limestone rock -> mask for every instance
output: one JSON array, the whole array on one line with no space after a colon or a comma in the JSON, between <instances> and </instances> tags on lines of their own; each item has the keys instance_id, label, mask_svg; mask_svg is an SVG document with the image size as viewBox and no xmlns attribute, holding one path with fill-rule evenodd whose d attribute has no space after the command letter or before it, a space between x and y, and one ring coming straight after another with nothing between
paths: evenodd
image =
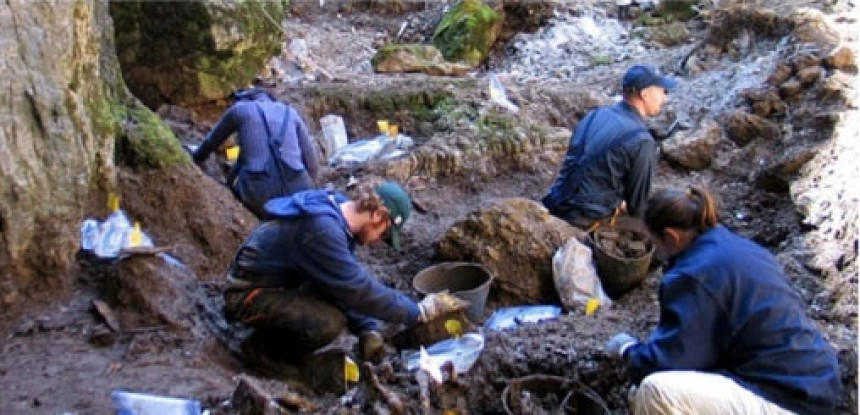
<instances>
[{"instance_id":1,"label":"limestone rock","mask_svg":"<svg viewBox=\"0 0 860 415\"><path fill-rule=\"evenodd\" d=\"M746 101L753 109L753 113L761 117L767 117L773 114L784 114L788 108L785 102L781 100L777 90L772 87L767 87L763 88L754 88L742 91L741 94Z\"/></svg>"},{"instance_id":2,"label":"limestone rock","mask_svg":"<svg viewBox=\"0 0 860 415\"><path fill-rule=\"evenodd\" d=\"M802 8L788 17L794 24L794 29L792 32L792 36L797 43L808 43L814 45L821 50L828 53L840 43L840 37L838 31L829 25L825 16L821 11L810 8Z\"/></svg>"},{"instance_id":3,"label":"limestone rock","mask_svg":"<svg viewBox=\"0 0 860 415\"><path fill-rule=\"evenodd\" d=\"M438 243L438 256L446 260L469 261L483 263L495 276L494 289L500 301L504 304L541 303L557 300L552 274L552 257L560 246L571 237L585 238L584 233L552 215L538 202L521 198L504 199L490 208L473 212L464 219L456 223L446 232Z\"/></svg>"},{"instance_id":4,"label":"limestone rock","mask_svg":"<svg viewBox=\"0 0 860 415\"><path fill-rule=\"evenodd\" d=\"M449 61L461 61L471 66L476 66L487 58L490 49L500 34L503 19L500 14L479 0L463 0L455 6L442 18L433 35L432 42Z\"/></svg>"},{"instance_id":5,"label":"limestone rock","mask_svg":"<svg viewBox=\"0 0 860 415\"><path fill-rule=\"evenodd\" d=\"M389 73L398 73L419 72L431 75L460 76L471 70L470 66L454 63L446 62L440 51L435 46L429 45L409 44L407 45L386 45L374 56L371 62L376 72Z\"/></svg>"},{"instance_id":6,"label":"limestone rock","mask_svg":"<svg viewBox=\"0 0 860 415\"><path fill-rule=\"evenodd\" d=\"M701 170L710 166L713 159L716 148L723 136L723 130L716 121L707 119L697 129L688 131L681 131L661 143L664 157L669 160L691 170Z\"/></svg>"},{"instance_id":7,"label":"limestone rock","mask_svg":"<svg viewBox=\"0 0 860 415\"><path fill-rule=\"evenodd\" d=\"M780 85L789 79L793 74L793 70L791 66L784 63L779 63L776 67L771 75L767 78L767 83L775 87Z\"/></svg>"},{"instance_id":8,"label":"limestone rock","mask_svg":"<svg viewBox=\"0 0 860 415\"><path fill-rule=\"evenodd\" d=\"M756 186L761 189L773 192L788 192L792 177L799 172L801 168L815 156L817 150L808 146L798 146L787 149L776 156L773 162L766 166L756 174L755 181Z\"/></svg>"},{"instance_id":9,"label":"limestone rock","mask_svg":"<svg viewBox=\"0 0 860 415\"><path fill-rule=\"evenodd\" d=\"M781 97L786 98L790 98L795 96L801 92L803 86L799 80L793 78L781 84L779 87Z\"/></svg>"},{"instance_id":10,"label":"limestone rock","mask_svg":"<svg viewBox=\"0 0 860 415\"><path fill-rule=\"evenodd\" d=\"M99 200L93 190L110 188L114 179L114 137L122 128L117 115L125 103L133 101L123 84L112 43L112 33L107 2L90 0L51 3L9 2L0 7L0 41L3 56L4 76L0 77L3 93L3 122L0 128L0 148L4 149L0 163L0 309L0 317L14 310L21 299L56 298L57 290L70 286L73 274L69 272L79 240L79 226L88 204Z\"/></svg>"},{"instance_id":11,"label":"limestone rock","mask_svg":"<svg viewBox=\"0 0 860 415\"><path fill-rule=\"evenodd\" d=\"M854 82L853 77L840 71L836 71L827 78L819 93L821 99L828 99L846 102L854 89Z\"/></svg>"},{"instance_id":12,"label":"limestone rock","mask_svg":"<svg viewBox=\"0 0 860 415\"><path fill-rule=\"evenodd\" d=\"M203 2L110 2L110 12L115 23L117 53L123 69L123 75L132 92L148 106L154 109L165 103L187 106L223 98L236 88L246 86L270 58L279 53L282 34L279 24L284 16L284 8L281 2L238 2L226 0L215 0Z\"/></svg>"},{"instance_id":13,"label":"limestone rock","mask_svg":"<svg viewBox=\"0 0 860 415\"><path fill-rule=\"evenodd\" d=\"M820 66L812 66L799 71L796 75L797 79L804 87L808 87L820 79L824 73L824 69Z\"/></svg>"},{"instance_id":14,"label":"limestone rock","mask_svg":"<svg viewBox=\"0 0 860 415\"><path fill-rule=\"evenodd\" d=\"M839 48L831 54L825 58L825 64L827 68L840 70L851 73L856 73L858 69L853 51L847 45Z\"/></svg>"},{"instance_id":15,"label":"limestone rock","mask_svg":"<svg viewBox=\"0 0 860 415\"><path fill-rule=\"evenodd\" d=\"M727 135L730 139L740 146L744 146L757 138L771 139L777 137L779 133L778 127L772 122L756 115L736 110L731 113L727 116L724 124Z\"/></svg>"}]
</instances>

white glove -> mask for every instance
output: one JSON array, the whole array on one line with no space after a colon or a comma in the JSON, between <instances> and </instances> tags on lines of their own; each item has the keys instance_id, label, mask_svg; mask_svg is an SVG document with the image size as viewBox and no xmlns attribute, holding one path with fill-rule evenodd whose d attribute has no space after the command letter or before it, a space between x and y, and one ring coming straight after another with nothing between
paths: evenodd
<instances>
[{"instance_id":1,"label":"white glove","mask_svg":"<svg viewBox=\"0 0 860 415\"><path fill-rule=\"evenodd\" d=\"M630 347L638 343L638 340L628 333L623 332L616 334L608 340L604 347L606 354L615 357L621 358L624 356L624 352Z\"/></svg>"}]
</instances>

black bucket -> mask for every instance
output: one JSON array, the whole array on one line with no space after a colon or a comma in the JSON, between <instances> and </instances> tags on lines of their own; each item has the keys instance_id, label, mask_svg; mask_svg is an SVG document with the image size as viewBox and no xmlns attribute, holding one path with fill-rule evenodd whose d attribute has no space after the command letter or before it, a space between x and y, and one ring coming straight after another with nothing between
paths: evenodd
<instances>
[{"instance_id":1,"label":"black bucket","mask_svg":"<svg viewBox=\"0 0 860 415\"><path fill-rule=\"evenodd\" d=\"M479 264L460 262L446 262L429 267L419 272L413 279L413 287L420 293L425 295L447 291L454 295L471 303L470 307L466 311L466 315L471 321L476 323L482 320L489 291L493 278L491 272Z\"/></svg>"},{"instance_id":2,"label":"black bucket","mask_svg":"<svg viewBox=\"0 0 860 415\"><path fill-rule=\"evenodd\" d=\"M558 376L537 374L511 380L505 388L501 397L504 410L509 415L524 415L532 412L533 408L522 408L515 400L525 392L528 392L540 400L546 400L549 396L554 394L558 400L557 406L553 408L543 408L552 413L587 415L607 415L611 413L601 397L594 391L580 382L567 380Z\"/></svg>"},{"instance_id":3,"label":"black bucket","mask_svg":"<svg viewBox=\"0 0 860 415\"><path fill-rule=\"evenodd\" d=\"M646 278L655 248L648 234L639 229L632 227L619 226L615 228L599 228L589 234L589 242L592 247L595 264L603 288L610 297L617 299L637 286ZM599 239L602 232L625 232L630 234L646 245L645 253L637 257L623 257L603 248Z\"/></svg>"}]
</instances>

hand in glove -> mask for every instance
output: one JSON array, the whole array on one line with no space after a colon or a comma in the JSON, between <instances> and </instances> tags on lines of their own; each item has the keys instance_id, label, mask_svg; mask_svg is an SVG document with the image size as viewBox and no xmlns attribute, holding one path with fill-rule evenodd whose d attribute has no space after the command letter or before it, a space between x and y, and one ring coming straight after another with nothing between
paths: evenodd
<instances>
[{"instance_id":1,"label":"hand in glove","mask_svg":"<svg viewBox=\"0 0 860 415\"><path fill-rule=\"evenodd\" d=\"M612 357L618 357L620 358L624 356L624 352L630 347L638 343L638 340L629 334L624 332L622 332L615 335L607 341L604 347L605 352Z\"/></svg>"},{"instance_id":2,"label":"hand in glove","mask_svg":"<svg viewBox=\"0 0 860 415\"><path fill-rule=\"evenodd\" d=\"M420 313L419 322L426 323L436 319L448 313L464 309L470 305L470 303L446 292L427 295L418 305Z\"/></svg>"}]
</instances>

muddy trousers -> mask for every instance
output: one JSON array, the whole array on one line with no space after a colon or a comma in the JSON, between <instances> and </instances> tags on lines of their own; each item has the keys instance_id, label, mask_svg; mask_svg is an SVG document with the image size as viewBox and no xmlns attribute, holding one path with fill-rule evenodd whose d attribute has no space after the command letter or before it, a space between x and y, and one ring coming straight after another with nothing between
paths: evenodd
<instances>
[{"instance_id":1,"label":"muddy trousers","mask_svg":"<svg viewBox=\"0 0 860 415\"><path fill-rule=\"evenodd\" d=\"M303 286L295 289L275 288L229 288L224 292L225 306L225 316L229 321L240 322L255 329L242 345L243 354L258 354L296 364L306 355L334 340L347 327L347 315L342 311L319 296L314 291Z\"/></svg>"},{"instance_id":2,"label":"muddy trousers","mask_svg":"<svg viewBox=\"0 0 860 415\"><path fill-rule=\"evenodd\" d=\"M767 415L786 415L792 413L746 389L728 377L718 374L693 371L665 371L654 373L644 378L638 388L632 389L629 396L632 413L636 415L676 415L687 414L710 415L758 414Z\"/></svg>"}]
</instances>

